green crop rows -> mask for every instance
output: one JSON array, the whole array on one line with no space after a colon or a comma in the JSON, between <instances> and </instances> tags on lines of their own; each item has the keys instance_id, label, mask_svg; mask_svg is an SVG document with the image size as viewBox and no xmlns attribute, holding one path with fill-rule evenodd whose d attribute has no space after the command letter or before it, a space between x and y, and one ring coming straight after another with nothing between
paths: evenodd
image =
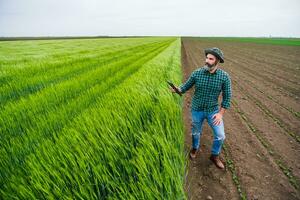
<instances>
[{"instance_id":1,"label":"green crop rows","mask_svg":"<svg viewBox=\"0 0 300 200\"><path fill-rule=\"evenodd\" d=\"M171 79L178 84L181 80L180 59L180 38L147 38L91 39L16 41L0 41L0 192L1 199L145 199L186 199L183 188L185 160L183 150L184 140L181 108L182 102L179 97L170 93L165 80Z\"/></svg>"}]
</instances>

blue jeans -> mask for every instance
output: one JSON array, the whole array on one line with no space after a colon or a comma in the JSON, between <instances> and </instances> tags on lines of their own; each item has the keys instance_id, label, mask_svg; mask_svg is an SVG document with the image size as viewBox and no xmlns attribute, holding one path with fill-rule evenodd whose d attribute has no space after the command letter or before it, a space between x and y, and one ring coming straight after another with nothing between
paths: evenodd
<instances>
[{"instance_id":1,"label":"blue jeans","mask_svg":"<svg viewBox=\"0 0 300 200\"><path fill-rule=\"evenodd\" d=\"M219 112L219 110L216 110L212 112L198 111L191 110L192 116L192 144L194 149L198 149L200 145L200 138L202 131L202 127L204 119L206 119L210 127L212 128L213 132L213 142L211 152L214 155L219 155L221 151L225 138L224 125L223 121L222 119L219 125L213 125L213 115Z\"/></svg>"}]
</instances>

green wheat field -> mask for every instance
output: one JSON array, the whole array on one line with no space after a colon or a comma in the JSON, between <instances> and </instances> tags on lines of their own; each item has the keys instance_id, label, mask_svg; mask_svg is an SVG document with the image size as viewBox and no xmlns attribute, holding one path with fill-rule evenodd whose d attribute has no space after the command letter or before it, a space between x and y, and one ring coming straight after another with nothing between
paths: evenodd
<instances>
[{"instance_id":1,"label":"green wheat field","mask_svg":"<svg viewBox=\"0 0 300 200\"><path fill-rule=\"evenodd\" d=\"M0 41L0 170L0 195L5 199L154 199L185 199L183 186L185 162L184 153L184 141L182 111L182 101L180 97L169 92L166 81L170 79L179 84L182 79L180 64L180 38L170 37L146 37L142 38L80 39L5 41Z\"/></svg>"}]
</instances>

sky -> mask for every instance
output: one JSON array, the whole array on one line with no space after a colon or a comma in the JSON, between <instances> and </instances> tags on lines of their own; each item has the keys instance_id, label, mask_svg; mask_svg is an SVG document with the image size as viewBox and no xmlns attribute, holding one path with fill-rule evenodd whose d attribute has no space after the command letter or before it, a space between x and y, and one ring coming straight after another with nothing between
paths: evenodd
<instances>
[{"instance_id":1,"label":"sky","mask_svg":"<svg viewBox=\"0 0 300 200\"><path fill-rule=\"evenodd\" d=\"M54 36L210 36L214 37L223 36L254 37L300 37L300 0L215 0L213 1L195 0L88 0L0 0L0 37Z\"/></svg>"}]
</instances>

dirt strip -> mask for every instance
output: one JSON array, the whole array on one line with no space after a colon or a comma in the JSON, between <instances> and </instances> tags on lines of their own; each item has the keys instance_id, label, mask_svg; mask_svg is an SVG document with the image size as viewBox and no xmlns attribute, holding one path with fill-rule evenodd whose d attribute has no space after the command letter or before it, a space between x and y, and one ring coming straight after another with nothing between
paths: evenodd
<instances>
[{"instance_id":1,"label":"dirt strip","mask_svg":"<svg viewBox=\"0 0 300 200\"><path fill-rule=\"evenodd\" d=\"M194 40L182 39L182 67L185 81L193 70L203 66L204 58L203 52L204 48L217 46L223 50L228 59L219 67L231 74L233 93L233 102L230 109L224 114L224 119L226 138L226 149L230 157L225 157L223 152L221 157L225 160L232 160L236 171L236 176L228 168L224 171L217 169L208 159L212 142L212 131L206 121L204 126L201 141L201 149L196 159L189 162L185 186L189 199L207 199L209 195L213 199L239 199L240 193L245 193L248 199L300 199L299 185L300 173L300 144L290 135L289 130L299 137L300 130L298 111L299 100L293 95L289 96L279 90L270 90L271 86L281 79L264 79L260 76L256 76L257 70L244 70L245 68L254 69L260 65L273 65L274 59L269 62L266 58L262 63L250 57L248 58L245 49L249 48L258 55L271 55L278 61L281 57L285 58L282 62L287 62L287 58L297 61L298 57L290 54L294 52L294 47L285 47L265 44L262 48L257 45L239 44L234 47L235 43ZM191 121L190 106L193 89L184 96L184 114L186 138L186 156L191 146ZM244 68L239 68L233 60L243 57ZM288 82L294 94L300 88L296 84ZM290 53L285 57L283 55L269 54L273 50L277 53L282 52ZM230 50L242 48L242 53ZM285 63L278 63L273 67L277 67ZM286 82L282 82L278 85L285 86ZM260 50L264 53L259 54ZM241 191L237 190L240 186Z\"/></svg>"}]
</instances>

